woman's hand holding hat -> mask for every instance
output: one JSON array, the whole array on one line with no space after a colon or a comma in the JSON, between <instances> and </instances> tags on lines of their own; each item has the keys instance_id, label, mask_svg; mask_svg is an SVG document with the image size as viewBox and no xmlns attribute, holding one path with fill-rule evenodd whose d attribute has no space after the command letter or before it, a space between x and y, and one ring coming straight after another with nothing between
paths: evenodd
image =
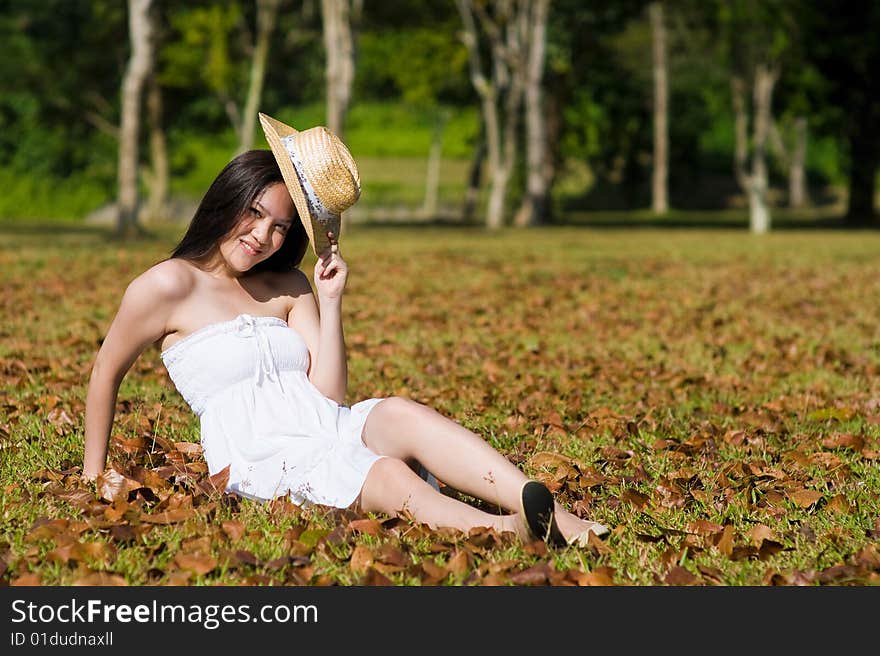
<instances>
[{"instance_id":1,"label":"woman's hand holding hat","mask_svg":"<svg viewBox=\"0 0 880 656\"><path fill-rule=\"evenodd\" d=\"M314 268L314 280L319 300L328 300L341 298L347 281L348 269L347 264L340 254L337 236L328 230L327 237L330 245L319 254Z\"/></svg>"}]
</instances>

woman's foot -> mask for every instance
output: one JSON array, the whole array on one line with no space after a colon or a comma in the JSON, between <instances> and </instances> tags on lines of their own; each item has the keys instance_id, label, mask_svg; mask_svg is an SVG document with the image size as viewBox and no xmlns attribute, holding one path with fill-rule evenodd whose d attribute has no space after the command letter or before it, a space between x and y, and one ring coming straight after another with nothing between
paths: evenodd
<instances>
[{"instance_id":1,"label":"woman's foot","mask_svg":"<svg viewBox=\"0 0 880 656\"><path fill-rule=\"evenodd\" d=\"M598 538L609 533L609 529L601 523L582 519L567 511L557 504L555 510L556 521L563 536L566 544L583 547L589 545L589 534L593 532Z\"/></svg>"},{"instance_id":2,"label":"woman's foot","mask_svg":"<svg viewBox=\"0 0 880 656\"><path fill-rule=\"evenodd\" d=\"M530 480L524 483L520 491L520 500L521 514L531 538L545 541L549 546L565 546L566 541L556 522L555 515L555 503L549 490L541 482Z\"/></svg>"}]
</instances>

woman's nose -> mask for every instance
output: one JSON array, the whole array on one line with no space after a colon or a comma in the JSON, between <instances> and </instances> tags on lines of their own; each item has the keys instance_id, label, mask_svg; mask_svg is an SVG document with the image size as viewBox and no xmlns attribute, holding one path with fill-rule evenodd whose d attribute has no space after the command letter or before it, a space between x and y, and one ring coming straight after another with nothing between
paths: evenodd
<instances>
[{"instance_id":1,"label":"woman's nose","mask_svg":"<svg viewBox=\"0 0 880 656\"><path fill-rule=\"evenodd\" d=\"M252 228L252 233L255 239L259 240L262 245L268 242L271 226L271 221L266 218L261 219L254 224Z\"/></svg>"}]
</instances>

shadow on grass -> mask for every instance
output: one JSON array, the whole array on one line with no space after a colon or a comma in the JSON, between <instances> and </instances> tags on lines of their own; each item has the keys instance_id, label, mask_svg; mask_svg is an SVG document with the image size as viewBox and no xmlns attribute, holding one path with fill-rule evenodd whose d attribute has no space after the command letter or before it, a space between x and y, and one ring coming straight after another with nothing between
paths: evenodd
<instances>
[{"instance_id":1,"label":"shadow on grass","mask_svg":"<svg viewBox=\"0 0 880 656\"><path fill-rule=\"evenodd\" d=\"M749 219L747 211L674 211L664 215L657 215L645 210L631 211L609 211L567 212L558 216L550 223L540 227L581 227L597 229L607 229L714 230L749 230ZM880 228L880 221L874 219L856 223L845 220L842 214L829 212L777 210L772 214L770 231L803 230L875 230ZM429 228L442 228L484 230L485 224L472 220L467 222L450 218L422 219L385 219L379 213L369 219L352 223L360 229Z\"/></svg>"},{"instance_id":2,"label":"shadow on grass","mask_svg":"<svg viewBox=\"0 0 880 656\"><path fill-rule=\"evenodd\" d=\"M744 210L672 211L664 215L656 215L647 210L628 211L571 211L559 214L551 223L539 227L581 227L597 229L724 230L749 230L748 212ZM122 240L113 227L65 222L49 223L0 222L0 235L52 237L59 236L85 236L98 238L110 242L160 241L180 237L185 229L186 223L173 223L153 225L144 228L137 237ZM770 231L803 230L836 230L847 231L880 229L880 218L875 217L859 222L847 221L841 213L815 210L777 210L772 211ZM350 225L369 230L428 228L447 228L457 230L485 230L485 225L480 219L464 221L455 217L421 218L414 215L411 219L383 217L380 212L367 219L353 221Z\"/></svg>"},{"instance_id":3,"label":"shadow on grass","mask_svg":"<svg viewBox=\"0 0 880 656\"><path fill-rule=\"evenodd\" d=\"M182 231L182 227L172 225L152 226L141 229L136 235L128 237L120 237L113 227L65 222L41 222L37 223L15 222L0 222L0 236L35 237L50 239L64 237L84 237L93 238L111 243L123 243L154 242L167 240L173 233Z\"/></svg>"},{"instance_id":4,"label":"shadow on grass","mask_svg":"<svg viewBox=\"0 0 880 656\"><path fill-rule=\"evenodd\" d=\"M686 229L710 230L715 229L732 230L730 229L749 230L749 219L747 211L673 212L663 215L654 215L646 210L626 212L571 212L566 215L567 221L556 225L579 226L601 229L637 229L641 228L677 230ZM880 225L874 218L859 222L847 221L840 213L812 211L775 210L771 214L770 231L803 230L876 230Z\"/></svg>"}]
</instances>

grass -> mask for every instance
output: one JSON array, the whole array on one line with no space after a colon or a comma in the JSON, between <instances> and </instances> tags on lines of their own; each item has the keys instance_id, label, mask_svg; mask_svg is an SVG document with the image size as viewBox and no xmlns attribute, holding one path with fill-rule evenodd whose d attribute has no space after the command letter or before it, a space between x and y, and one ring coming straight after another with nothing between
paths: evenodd
<instances>
[{"instance_id":1,"label":"grass","mask_svg":"<svg viewBox=\"0 0 880 656\"><path fill-rule=\"evenodd\" d=\"M199 425L171 384L154 349L144 353L129 373L120 392L109 463L133 482L129 492L103 494L79 483L84 397L92 358L128 281L167 253L182 227L157 228L155 239L128 244L112 241L97 229L5 230L0 243L2 306L0 318L0 502L0 582L21 584L448 585L614 584L619 585L875 585L880 579L880 384L880 322L875 260L880 234L788 228L759 238L740 230L575 227L489 232L476 228L349 225L343 233L343 250L351 269L346 305L346 335L350 356L349 400L402 394L428 404L480 434L529 475L545 480L565 506L613 528L608 538L586 549L551 550L490 532L430 531L407 518L367 517L321 508L303 510L279 501L264 505L204 490L206 467L196 448Z\"/></svg>"}]
</instances>

